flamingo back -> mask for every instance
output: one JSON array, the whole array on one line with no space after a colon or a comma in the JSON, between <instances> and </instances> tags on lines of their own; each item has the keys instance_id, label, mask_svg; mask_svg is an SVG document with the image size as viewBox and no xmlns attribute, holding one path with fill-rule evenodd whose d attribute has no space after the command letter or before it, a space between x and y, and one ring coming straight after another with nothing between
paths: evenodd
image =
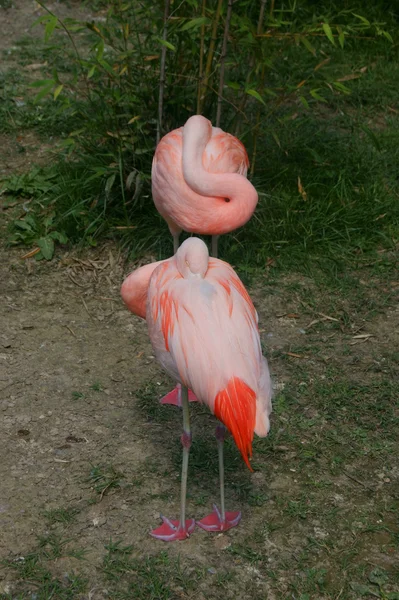
<instances>
[{"instance_id":1,"label":"flamingo back","mask_svg":"<svg viewBox=\"0 0 399 600\"><path fill-rule=\"evenodd\" d=\"M150 279L147 302L147 321L151 340L157 358L168 373L183 384L193 390L199 400L207 404L212 411L230 430L243 457L248 466L254 432L262 436L268 433L271 408L271 393L270 378L266 361L262 356L257 321L257 313L245 288L233 269L226 263L217 259L210 259L205 277L186 278L182 276L173 257L155 269Z\"/></svg>"}]
</instances>

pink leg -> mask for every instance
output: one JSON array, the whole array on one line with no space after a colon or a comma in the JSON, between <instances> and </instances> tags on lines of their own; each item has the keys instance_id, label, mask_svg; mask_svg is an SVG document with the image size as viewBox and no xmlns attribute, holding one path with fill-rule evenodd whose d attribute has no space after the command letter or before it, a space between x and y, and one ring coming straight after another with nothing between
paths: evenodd
<instances>
[{"instance_id":1,"label":"pink leg","mask_svg":"<svg viewBox=\"0 0 399 600\"><path fill-rule=\"evenodd\" d=\"M239 524L242 516L240 511L225 511L224 482L223 444L226 430L224 425L219 424L216 429L216 436L218 443L219 466L220 482L221 509L219 509L215 503L213 506L213 512L197 522L197 525L203 529L210 532L225 531Z\"/></svg>"},{"instance_id":2,"label":"pink leg","mask_svg":"<svg viewBox=\"0 0 399 600\"><path fill-rule=\"evenodd\" d=\"M160 404L167 404L180 407L182 406L182 386L178 383L174 389L160 399ZM195 395L191 390L188 390L188 402L197 402L198 400Z\"/></svg>"},{"instance_id":3,"label":"pink leg","mask_svg":"<svg viewBox=\"0 0 399 600\"><path fill-rule=\"evenodd\" d=\"M161 515L163 523L161 526L151 532L150 535L157 539L168 541L183 540L189 537L195 527L195 519L186 519L186 496L189 452L192 437L191 434L189 416L188 389L184 386L181 391L183 414L183 433L181 437L183 448L183 458L181 488L181 497L180 520L171 520Z\"/></svg>"}]
</instances>

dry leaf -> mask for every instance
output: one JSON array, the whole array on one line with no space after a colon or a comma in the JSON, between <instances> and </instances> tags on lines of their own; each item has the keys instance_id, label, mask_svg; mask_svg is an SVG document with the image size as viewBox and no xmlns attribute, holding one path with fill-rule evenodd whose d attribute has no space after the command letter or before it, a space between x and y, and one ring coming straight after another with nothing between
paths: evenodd
<instances>
[{"instance_id":1,"label":"dry leaf","mask_svg":"<svg viewBox=\"0 0 399 600\"><path fill-rule=\"evenodd\" d=\"M298 175L298 190L304 201L308 200L307 199L307 194L302 185L300 177Z\"/></svg>"},{"instance_id":2,"label":"dry leaf","mask_svg":"<svg viewBox=\"0 0 399 600\"><path fill-rule=\"evenodd\" d=\"M22 258L20 259L25 259L30 258L39 253L40 252L40 248L35 248L24 255L20 257Z\"/></svg>"},{"instance_id":3,"label":"dry leaf","mask_svg":"<svg viewBox=\"0 0 399 600\"><path fill-rule=\"evenodd\" d=\"M349 74L345 76L336 80L339 82L341 82L353 80L361 77L361 75L359 74Z\"/></svg>"}]
</instances>

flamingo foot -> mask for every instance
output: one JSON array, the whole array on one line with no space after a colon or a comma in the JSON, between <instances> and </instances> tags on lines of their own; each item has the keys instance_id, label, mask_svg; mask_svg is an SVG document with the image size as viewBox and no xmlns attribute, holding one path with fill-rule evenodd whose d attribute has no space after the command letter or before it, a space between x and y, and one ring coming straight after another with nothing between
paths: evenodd
<instances>
[{"instance_id":1,"label":"flamingo foot","mask_svg":"<svg viewBox=\"0 0 399 600\"><path fill-rule=\"evenodd\" d=\"M213 512L205 517L199 521L197 521L197 525L201 528L209 532L222 532L227 530L238 525L241 519L242 515L240 511L226 511L224 521L220 512L216 504L213 504Z\"/></svg>"},{"instance_id":2,"label":"flamingo foot","mask_svg":"<svg viewBox=\"0 0 399 600\"><path fill-rule=\"evenodd\" d=\"M161 404L167 404L180 407L182 406L181 395L181 384L177 384L175 388L170 392L161 398L160 401ZM189 402L199 402L195 395L191 390L188 390L188 398Z\"/></svg>"},{"instance_id":3,"label":"flamingo foot","mask_svg":"<svg viewBox=\"0 0 399 600\"><path fill-rule=\"evenodd\" d=\"M150 532L150 535L155 538L167 542L187 539L194 530L195 526L195 519L190 519L186 520L184 526L181 525L180 520L172 520L165 517L161 515L162 520L163 524L159 527Z\"/></svg>"}]
</instances>

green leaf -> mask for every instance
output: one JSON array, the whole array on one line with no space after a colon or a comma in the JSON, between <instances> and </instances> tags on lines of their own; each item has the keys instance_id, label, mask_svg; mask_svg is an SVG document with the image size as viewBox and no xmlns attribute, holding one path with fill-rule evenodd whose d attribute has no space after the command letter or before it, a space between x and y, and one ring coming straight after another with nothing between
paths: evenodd
<instances>
[{"instance_id":1,"label":"green leaf","mask_svg":"<svg viewBox=\"0 0 399 600\"><path fill-rule=\"evenodd\" d=\"M377 593L372 589L368 586L356 583L357 582L350 582L350 586L353 591L361 596L371 595L379 597L379 594Z\"/></svg>"},{"instance_id":2,"label":"green leaf","mask_svg":"<svg viewBox=\"0 0 399 600\"><path fill-rule=\"evenodd\" d=\"M375 568L370 574L368 578L370 582L377 584L378 586L382 586L383 585L388 581L388 577L385 571L379 568Z\"/></svg>"},{"instance_id":3,"label":"green leaf","mask_svg":"<svg viewBox=\"0 0 399 600\"><path fill-rule=\"evenodd\" d=\"M38 88L51 85L51 86L55 85L56 81L53 79L46 79L42 80L38 80L28 85L33 88Z\"/></svg>"},{"instance_id":4,"label":"green leaf","mask_svg":"<svg viewBox=\"0 0 399 600\"><path fill-rule=\"evenodd\" d=\"M261 95L256 90L252 89L247 89L246 92L249 96L250 95L255 98L260 102L266 106L266 104Z\"/></svg>"},{"instance_id":5,"label":"green leaf","mask_svg":"<svg viewBox=\"0 0 399 600\"><path fill-rule=\"evenodd\" d=\"M387 600L399 600L399 592L390 592L386 594L386 596Z\"/></svg>"},{"instance_id":6,"label":"green leaf","mask_svg":"<svg viewBox=\"0 0 399 600\"><path fill-rule=\"evenodd\" d=\"M51 15L45 27L45 33L44 38L45 42L49 41L49 40L55 29L57 24L58 20L56 16Z\"/></svg>"},{"instance_id":7,"label":"green leaf","mask_svg":"<svg viewBox=\"0 0 399 600\"><path fill-rule=\"evenodd\" d=\"M87 78L90 79L93 75L95 72L96 68L95 64L94 66L92 66L88 73Z\"/></svg>"},{"instance_id":8,"label":"green leaf","mask_svg":"<svg viewBox=\"0 0 399 600\"><path fill-rule=\"evenodd\" d=\"M110 65L105 60L101 59L98 60L98 61L101 66L112 76L115 77L115 73Z\"/></svg>"},{"instance_id":9,"label":"green leaf","mask_svg":"<svg viewBox=\"0 0 399 600\"><path fill-rule=\"evenodd\" d=\"M241 87L239 83L231 81L228 81L226 85L232 89L237 90L241 89Z\"/></svg>"},{"instance_id":10,"label":"green leaf","mask_svg":"<svg viewBox=\"0 0 399 600\"><path fill-rule=\"evenodd\" d=\"M19 228L27 231L32 232L33 231L31 225L24 220L19 220L14 222L14 225Z\"/></svg>"},{"instance_id":11,"label":"green leaf","mask_svg":"<svg viewBox=\"0 0 399 600\"><path fill-rule=\"evenodd\" d=\"M176 47L166 40L160 39L162 38L157 37L156 40L162 45L171 50L175 52L176 51Z\"/></svg>"},{"instance_id":12,"label":"green leaf","mask_svg":"<svg viewBox=\"0 0 399 600\"><path fill-rule=\"evenodd\" d=\"M315 99L322 102L327 102L327 100L318 93L318 89L314 89L310 91L310 95Z\"/></svg>"},{"instance_id":13,"label":"green leaf","mask_svg":"<svg viewBox=\"0 0 399 600\"><path fill-rule=\"evenodd\" d=\"M299 98L301 102L306 109L309 109L309 104L307 100L304 96L300 96Z\"/></svg>"},{"instance_id":14,"label":"green leaf","mask_svg":"<svg viewBox=\"0 0 399 600\"><path fill-rule=\"evenodd\" d=\"M51 84L47 86L42 88L42 90L36 95L34 99L34 103L36 103L40 101L43 98L50 93L53 87L53 84Z\"/></svg>"},{"instance_id":15,"label":"green leaf","mask_svg":"<svg viewBox=\"0 0 399 600\"><path fill-rule=\"evenodd\" d=\"M360 125L360 129L367 135L375 147L380 153L381 150L381 146L379 141L375 133L366 126L364 125Z\"/></svg>"},{"instance_id":16,"label":"green leaf","mask_svg":"<svg viewBox=\"0 0 399 600\"><path fill-rule=\"evenodd\" d=\"M383 30L381 31L383 32L381 32L384 37L393 44L394 43L393 40L392 36L387 31Z\"/></svg>"},{"instance_id":17,"label":"green leaf","mask_svg":"<svg viewBox=\"0 0 399 600\"><path fill-rule=\"evenodd\" d=\"M364 17L360 15L353 13L352 12L353 16L354 16L360 20L366 25L369 27L370 27L370 22Z\"/></svg>"},{"instance_id":18,"label":"green leaf","mask_svg":"<svg viewBox=\"0 0 399 600\"><path fill-rule=\"evenodd\" d=\"M50 16L50 15L47 14L42 16L37 19L32 23L31 28L35 27L36 25L44 23L48 21Z\"/></svg>"},{"instance_id":19,"label":"green leaf","mask_svg":"<svg viewBox=\"0 0 399 600\"><path fill-rule=\"evenodd\" d=\"M48 236L46 237L40 238L37 242L37 244L46 260L51 260L54 254L54 242L52 238Z\"/></svg>"},{"instance_id":20,"label":"green leaf","mask_svg":"<svg viewBox=\"0 0 399 600\"><path fill-rule=\"evenodd\" d=\"M330 25L327 23L323 23L323 25L322 26L325 33L330 42L335 46L335 41Z\"/></svg>"},{"instance_id":21,"label":"green leaf","mask_svg":"<svg viewBox=\"0 0 399 600\"><path fill-rule=\"evenodd\" d=\"M66 244L68 240L67 236L64 233L56 231L52 231L48 236L62 244Z\"/></svg>"},{"instance_id":22,"label":"green leaf","mask_svg":"<svg viewBox=\"0 0 399 600\"><path fill-rule=\"evenodd\" d=\"M299 38L301 42L310 53L314 56L316 55L316 51L315 49L309 41L306 36L300 36L300 38Z\"/></svg>"},{"instance_id":23,"label":"green leaf","mask_svg":"<svg viewBox=\"0 0 399 600\"><path fill-rule=\"evenodd\" d=\"M339 33L338 40L340 45L343 50L344 47L345 37L345 33L346 32L342 31Z\"/></svg>"},{"instance_id":24,"label":"green leaf","mask_svg":"<svg viewBox=\"0 0 399 600\"><path fill-rule=\"evenodd\" d=\"M332 85L338 90L346 94L351 94L351 90L346 86L340 82L333 82Z\"/></svg>"},{"instance_id":25,"label":"green leaf","mask_svg":"<svg viewBox=\"0 0 399 600\"><path fill-rule=\"evenodd\" d=\"M115 181L116 175L115 173L108 177L108 178L106 182L105 189L106 195L108 196L112 188Z\"/></svg>"},{"instance_id":26,"label":"green leaf","mask_svg":"<svg viewBox=\"0 0 399 600\"><path fill-rule=\"evenodd\" d=\"M192 19L191 20L187 22L181 27L180 31L185 31L191 29L196 29L208 22L208 21L207 17L200 17Z\"/></svg>"},{"instance_id":27,"label":"green leaf","mask_svg":"<svg viewBox=\"0 0 399 600\"><path fill-rule=\"evenodd\" d=\"M61 85L57 86L57 87L54 92L54 99L55 101L61 92L64 86L63 85L62 83Z\"/></svg>"},{"instance_id":28,"label":"green leaf","mask_svg":"<svg viewBox=\"0 0 399 600\"><path fill-rule=\"evenodd\" d=\"M102 61L101 60L103 56L104 48L104 40L102 39L100 39L97 45L96 52L96 57L98 61Z\"/></svg>"}]
</instances>

